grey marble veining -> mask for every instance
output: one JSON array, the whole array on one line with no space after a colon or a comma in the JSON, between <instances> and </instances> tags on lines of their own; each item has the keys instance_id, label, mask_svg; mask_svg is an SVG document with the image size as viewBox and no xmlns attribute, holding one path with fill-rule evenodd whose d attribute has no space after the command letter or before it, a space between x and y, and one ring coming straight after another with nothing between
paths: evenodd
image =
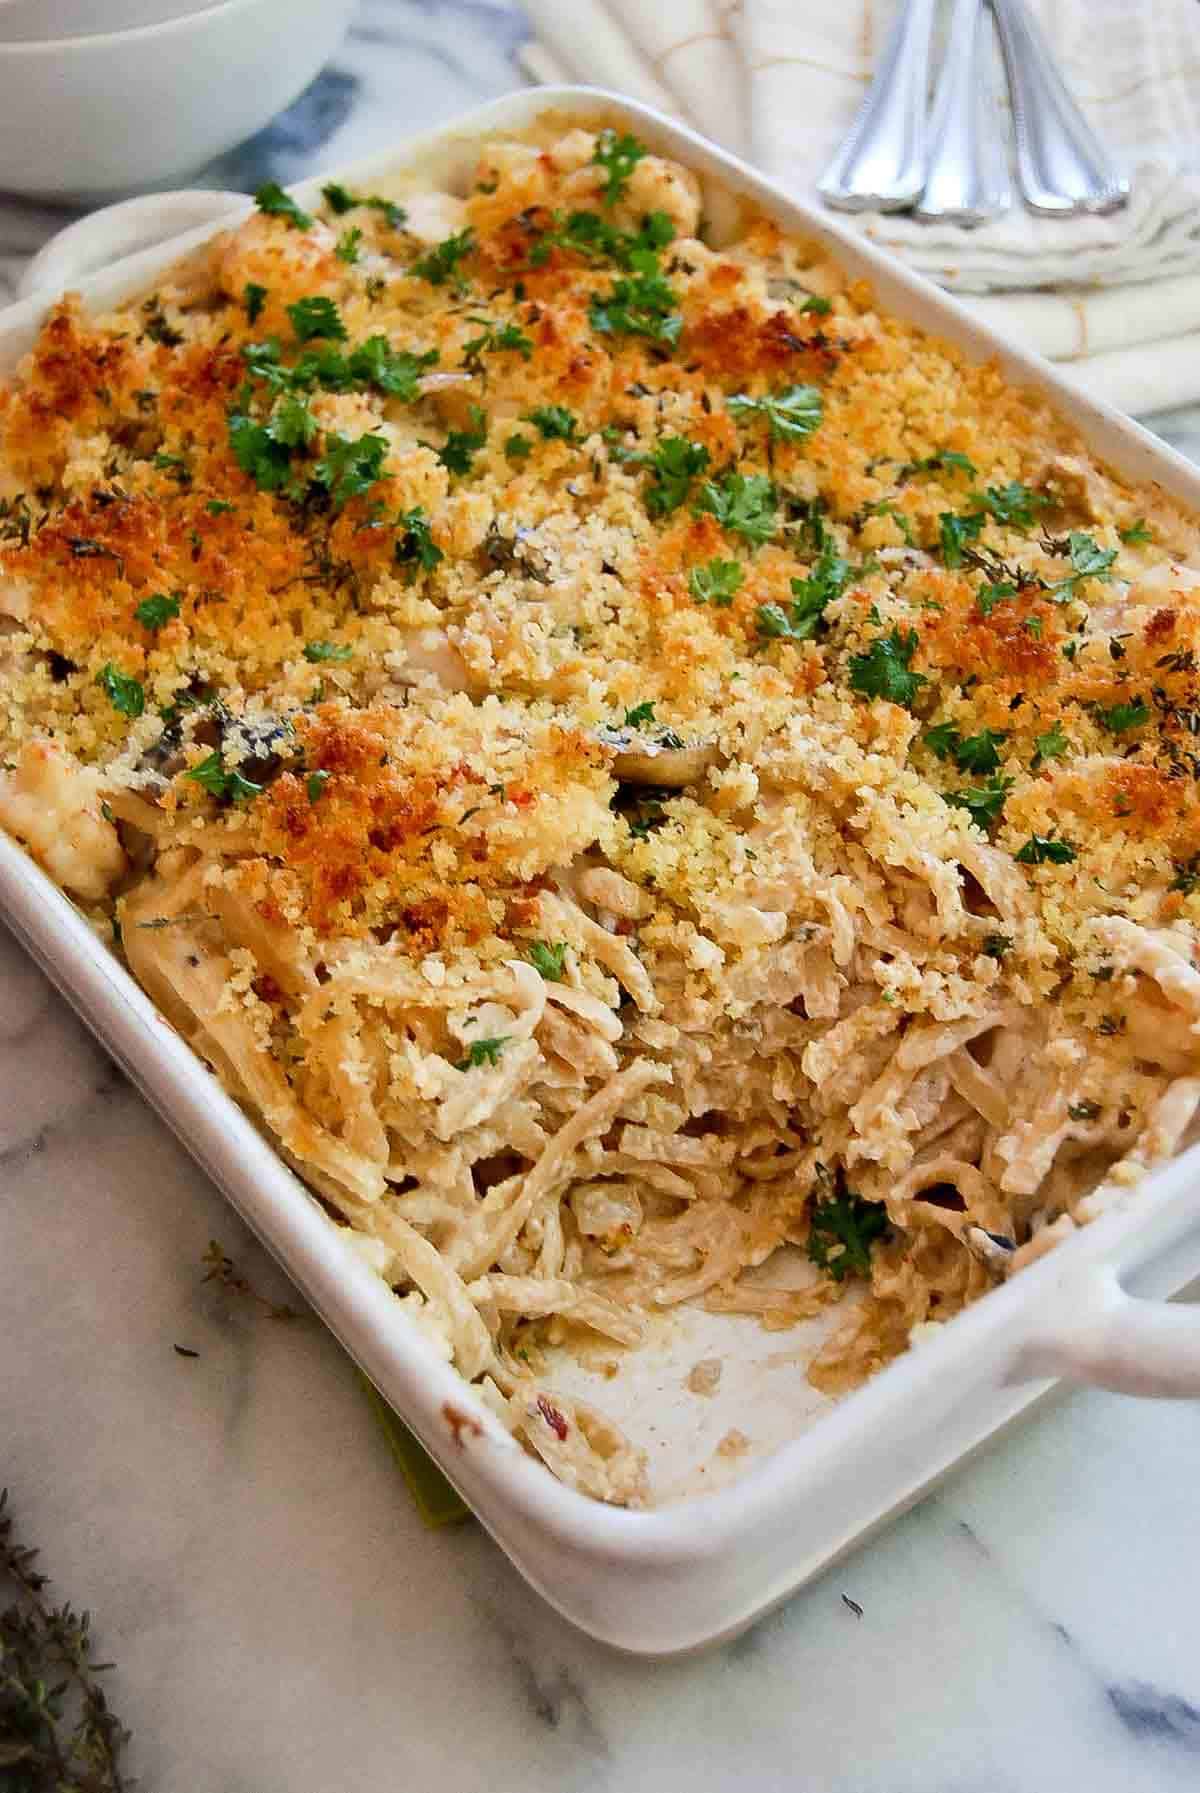
<instances>
[{"instance_id":1,"label":"grey marble veining","mask_svg":"<svg viewBox=\"0 0 1200 1793\"><path fill-rule=\"evenodd\" d=\"M752 1788L762 1793L1194 1793L1200 1782L1200 1410L1089 1394L1064 1398L737 1642L696 1660L647 1666L589 1643L530 1592L477 1525L423 1530L338 1346L311 1318L285 1323L203 1281L202 1254L215 1237L271 1300L296 1299L204 1177L6 935L0 938L0 1475L64 1594L93 1608L103 1649L118 1660L111 1698L136 1732L129 1764L146 1793L346 1793L411 1785L447 1793L625 1793ZM515 10L499 5L369 0L344 51L282 120L198 179L244 187L353 157L518 82L510 54L525 29ZM10 274L62 217L0 203L0 253ZM1200 452L1200 412L1162 419L1163 433L1186 452Z\"/></svg>"}]
</instances>

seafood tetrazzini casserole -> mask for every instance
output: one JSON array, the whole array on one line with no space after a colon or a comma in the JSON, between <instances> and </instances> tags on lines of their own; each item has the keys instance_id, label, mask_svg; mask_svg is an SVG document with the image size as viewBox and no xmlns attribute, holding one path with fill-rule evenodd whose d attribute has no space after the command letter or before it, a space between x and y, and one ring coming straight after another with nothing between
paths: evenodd
<instances>
[{"instance_id":1,"label":"seafood tetrazzini casserole","mask_svg":"<svg viewBox=\"0 0 1200 1793\"><path fill-rule=\"evenodd\" d=\"M1115 1200L1185 1139L1200 1101L1200 906L1200 554L1183 512L1106 474L1048 405L875 306L869 287L751 211L711 231L694 176L627 134L546 124L537 133L487 144L467 194L329 188L311 212L272 186L251 216L121 311L92 318L64 299L0 402L1 819L89 918L173 1024L261 1124L412 1319L554 1472L603 1500L644 1498L642 1451L595 1410L549 1386L548 1348L634 1347L657 1312L686 1301L781 1328L845 1302L808 1373L822 1390L844 1390Z\"/></svg>"}]
</instances>

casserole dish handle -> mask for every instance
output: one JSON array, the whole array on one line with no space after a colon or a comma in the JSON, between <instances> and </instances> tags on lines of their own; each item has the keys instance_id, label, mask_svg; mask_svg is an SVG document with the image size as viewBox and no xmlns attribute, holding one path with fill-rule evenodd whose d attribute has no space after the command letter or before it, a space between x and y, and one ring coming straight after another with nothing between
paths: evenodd
<instances>
[{"instance_id":1,"label":"casserole dish handle","mask_svg":"<svg viewBox=\"0 0 1200 1793\"><path fill-rule=\"evenodd\" d=\"M86 214L53 236L25 267L17 288L17 297L27 298L42 290L56 295L71 288L85 276L133 254L166 241L190 229L219 220L250 204L247 195L227 190L183 189L137 196Z\"/></svg>"},{"instance_id":2,"label":"casserole dish handle","mask_svg":"<svg viewBox=\"0 0 1200 1793\"><path fill-rule=\"evenodd\" d=\"M1057 1313L1024 1344L1010 1381L1053 1378L1133 1395L1178 1398L1200 1397L1200 1304L1175 1303L1132 1296L1122 1287L1114 1267L1097 1263L1066 1285Z\"/></svg>"}]
</instances>

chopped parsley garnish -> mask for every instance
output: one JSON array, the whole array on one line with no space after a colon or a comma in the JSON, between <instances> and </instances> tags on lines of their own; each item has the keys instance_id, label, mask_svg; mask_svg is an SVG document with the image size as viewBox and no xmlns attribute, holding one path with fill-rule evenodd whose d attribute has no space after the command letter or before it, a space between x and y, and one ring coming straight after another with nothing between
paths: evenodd
<instances>
[{"instance_id":1,"label":"chopped parsley garnish","mask_svg":"<svg viewBox=\"0 0 1200 1793\"><path fill-rule=\"evenodd\" d=\"M1035 737L1035 754L1031 763L1032 770L1036 770L1044 761L1061 757L1069 751L1069 744L1067 738L1063 732L1060 721L1056 720L1051 729Z\"/></svg>"},{"instance_id":2,"label":"chopped parsley garnish","mask_svg":"<svg viewBox=\"0 0 1200 1793\"><path fill-rule=\"evenodd\" d=\"M740 562L715 558L704 565L692 567L688 578L689 592L698 603L712 603L718 607L728 607L743 582L743 569Z\"/></svg>"},{"instance_id":3,"label":"chopped parsley garnish","mask_svg":"<svg viewBox=\"0 0 1200 1793\"><path fill-rule=\"evenodd\" d=\"M312 477L315 483L328 490L335 509L340 510L351 498L365 493L382 477L384 461L389 449L388 438L369 433L353 439L339 432L328 432L323 439L324 454L314 465Z\"/></svg>"},{"instance_id":4,"label":"chopped parsley garnish","mask_svg":"<svg viewBox=\"0 0 1200 1793\"><path fill-rule=\"evenodd\" d=\"M310 804L315 804L322 796L331 775L328 770L318 769L308 773L306 779L306 791Z\"/></svg>"},{"instance_id":5,"label":"chopped parsley garnish","mask_svg":"<svg viewBox=\"0 0 1200 1793\"><path fill-rule=\"evenodd\" d=\"M259 210L269 215L280 216L286 219L291 227L302 230L308 230L313 222L312 216L300 208L295 200L274 181L261 186L254 195L256 204Z\"/></svg>"},{"instance_id":6,"label":"chopped parsley garnish","mask_svg":"<svg viewBox=\"0 0 1200 1793\"><path fill-rule=\"evenodd\" d=\"M921 688L927 681L924 675L911 671L911 662L919 642L915 629L904 632L894 628L889 635L877 637L865 653L852 656L849 663L849 681L852 689L867 697L884 699L905 707L912 707Z\"/></svg>"},{"instance_id":7,"label":"chopped parsley garnish","mask_svg":"<svg viewBox=\"0 0 1200 1793\"><path fill-rule=\"evenodd\" d=\"M139 718L145 711L145 695L143 686L137 679L122 673L112 662L108 662L96 676L96 683L103 689L114 709L131 719Z\"/></svg>"},{"instance_id":8,"label":"chopped parsley garnish","mask_svg":"<svg viewBox=\"0 0 1200 1793\"><path fill-rule=\"evenodd\" d=\"M349 265L355 265L360 259L360 250L363 239L363 231L357 227L350 227L338 238L334 251L336 258Z\"/></svg>"},{"instance_id":9,"label":"chopped parsley garnish","mask_svg":"<svg viewBox=\"0 0 1200 1793\"><path fill-rule=\"evenodd\" d=\"M475 455L486 443L486 415L480 406L472 404L469 408L470 428L464 431L452 430L448 433L447 440L438 457L439 462L456 475L464 476L470 472Z\"/></svg>"},{"instance_id":10,"label":"chopped parsley garnish","mask_svg":"<svg viewBox=\"0 0 1200 1793\"><path fill-rule=\"evenodd\" d=\"M672 348L677 345L682 329L682 318L675 308L677 296L657 268L657 258L650 252L636 251L633 258L635 264L645 256L654 267L640 270L629 277L616 280L608 295L592 295L589 308L589 317L593 328L602 334L641 335L658 344Z\"/></svg>"},{"instance_id":11,"label":"chopped parsley garnish","mask_svg":"<svg viewBox=\"0 0 1200 1793\"><path fill-rule=\"evenodd\" d=\"M154 633L180 614L180 599L178 595L170 595L158 593L143 600L137 605L134 613L138 622Z\"/></svg>"},{"instance_id":12,"label":"chopped parsley garnish","mask_svg":"<svg viewBox=\"0 0 1200 1793\"><path fill-rule=\"evenodd\" d=\"M248 322L252 325L256 323L264 307L268 294L268 288L256 282L247 282L244 288L242 300Z\"/></svg>"},{"instance_id":13,"label":"chopped parsley garnish","mask_svg":"<svg viewBox=\"0 0 1200 1793\"><path fill-rule=\"evenodd\" d=\"M534 423L544 440L561 440L571 444L578 441L578 421L567 408L560 405L552 404L536 408L525 416L525 420Z\"/></svg>"},{"instance_id":14,"label":"chopped parsley garnish","mask_svg":"<svg viewBox=\"0 0 1200 1793\"><path fill-rule=\"evenodd\" d=\"M1077 858L1076 849L1068 841L1050 836L1033 835L1014 856L1019 863L1032 865L1053 864L1059 865L1071 863Z\"/></svg>"},{"instance_id":15,"label":"chopped parsley garnish","mask_svg":"<svg viewBox=\"0 0 1200 1793\"><path fill-rule=\"evenodd\" d=\"M565 965L566 943L549 943L536 940L528 945L528 960L547 982L562 982L565 976Z\"/></svg>"},{"instance_id":16,"label":"chopped parsley garnish","mask_svg":"<svg viewBox=\"0 0 1200 1793\"><path fill-rule=\"evenodd\" d=\"M604 169L606 177L602 192L604 203L611 205L623 196L634 168L649 152L644 144L629 133L619 134L609 127L599 132L592 162Z\"/></svg>"},{"instance_id":17,"label":"chopped parsley garnish","mask_svg":"<svg viewBox=\"0 0 1200 1793\"><path fill-rule=\"evenodd\" d=\"M451 284L460 292L467 290L468 284L461 272L459 263L474 252L476 246L473 228L468 225L464 230L445 239L411 265L409 272L428 281L433 286Z\"/></svg>"},{"instance_id":18,"label":"chopped parsley garnish","mask_svg":"<svg viewBox=\"0 0 1200 1793\"><path fill-rule=\"evenodd\" d=\"M902 480L912 475L940 471L958 471L971 478L977 477L977 469L968 457L959 451L944 450L918 460L905 463L900 467L898 477Z\"/></svg>"},{"instance_id":19,"label":"chopped parsley garnish","mask_svg":"<svg viewBox=\"0 0 1200 1793\"><path fill-rule=\"evenodd\" d=\"M437 566L444 557L443 552L432 539L429 522L422 507L418 506L398 515L396 522L397 535L394 556L399 563L428 571Z\"/></svg>"},{"instance_id":20,"label":"chopped parsley garnish","mask_svg":"<svg viewBox=\"0 0 1200 1793\"><path fill-rule=\"evenodd\" d=\"M914 539L911 523L905 512L893 502L885 500L867 506L861 514L863 520L879 516L889 516L897 523L906 545L913 545Z\"/></svg>"},{"instance_id":21,"label":"chopped parsley garnish","mask_svg":"<svg viewBox=\"0 0 1200 1793\"><path fill-rule=\"evenodd\" d=\"M530 438L519 432L515 432L506 439L504 446L504 453L509 462L520 463L527 459L533 450L533 443Z\"/></svg>"},{"instance_id":22,"label":"chopped parsley garnish","mask_svg":"<svg viewBox=\"0 0 1200 1793\"><path fill-rule=\"evenodd\" d=\"M404 208L381 196L373 195L357 195L337 183L330 183L322 187L322 195L335 215L340 216L359 206L367 207L378 211L382 214L389 228L395 230L400 228L406 220L407 215Z\"/></svg>"},{"instance_id":23,"label":"chopped parsley garnish","mask_svg":"<svg viewBox=\"0 0 1200 1793\"><path fill-rule=\"evenodd\" d=\"M235 506L227 501L219 500L209 500L206 505L206 511L213 516L235 512Z\"/></svg>"},{"instance_id":24,"label":"chopped parsley garnish","mask_svg":"<svg viewBox=\"0 0 1200 1793\"><path fill-rule=\"evenodd\" d=\"M192 484L192 474L185 456L159 450L153 455L152 464L157 470L169 473L183 488Z\"/></svg>"},{"instance_id":25,"label":"chopped parsley garnish","mask_svg":"<svg viewBox=\"0 0 1200 1793\"><path fill-rule=\"evenodd\" d=\"M936 757L943 760L949 758L961 741L960 731L950 721L933 725L923 736L924 743Z\"/></svg>"},{"instance_id":26,"label":"chopped parsley garnish","mask_svg":"<svg viewBox=\"0 0 1200 1793\"><path fill-rule=\"evenodd\" d=\"M810 1260L840 1284L850 1274L869 1276L871 1267L871 1245L889 1229L885 1203L865 1200L852 1190L814 1202L810 1210L810 1230L806 1248Z\"/></svg>"},{"instance_id":27,"label":"chopped parsley garnish","mask_svg":"<svg viewBox=\"0 0 1200 1793\"><path fill-rule=\"evenodd\" d=\"M273 438L268 429L246 414L236 413L230 416L228 428L230 446L238 465L264 491L272 492L280 490L290 477L290 449Z\"/></svg>"},{"instance_id":28,"label":"chopped parsley garnish","mask_svg":"<svg viewBox=\"0 0 1200 1793\"><path fill-rule=\"evenodd\" d=\"M463 1070L489 1065L493 1066L497 1065L501 1052L512 1036L501 1036L474 1041L470 1044L466 1057L458 1063L457 1068Z\"/></svg>"},{"instance_id":29,"label":"chopped parsley garnish","mask_svg":"<svg viewBox=\"0 0 1200 1793\"><path fill-rule=\"evenodd\" d=\"M985 936L982 946L982 950L985 956L1001 961L1013 947L1013 937L1003 933L992 933Z\"/></svg>"},{"instance_id":30,"label":"chopped parsley garnish","mask_svg":"<svg viewBox=\"0 0 1200 1793\"><path fill-rule=\"evenodd\" d=\"M759 416L767 422L772 439L802 440L814 432L822 422L822 395L815 386L795 385L755 399L743 394L731 396L726 407L736 417Z\"/></svg>"},{"instance_id":31,"label":"chopped parsley garnish","mask_svg":"<svg viewBox=\"0 0 1200 1793\"><path fill-rule=\"evenodd\" d=\"M287 448L306 447L313 441L318 431L318 422L303 400L294 396L287 396L274 410L265 427L268 435L272 441Z\"/></svg>"},{"instance_id":32,"label":"chopped parsley garnish","mask_svg":"<svg viewBox=\"0 0 1200 1793\"><path fill-rule=\"evenodd\" d=\"M476 371L480 370L480 357L486 353L517 352L527 361L531 358L534 348L533 340L514 321L498 325L483 317L473 317L468 321L482 326L481 333L463 344L464 365Z\"/></svg>"},{"instance_id":33,"label":"chopped parsley garnish","mask_svg":"<svg viewBox=\"0 0 1200 1793\"><path fill-rule=\"evenodd\" d=\"M699 513L711 514L729 532L739 535L756 547L771 539L777 528L775 487L767 476L726 473L719 482L705 482L694 508Z\"/></svg>"},{"instance_id":34,"label":"chopped parsley garnish","mask_svg":"<svg viewBox=\"0 0 1200 1793\"><path fill-rule=\"evenodd\" d=\"M1193 895L1200 887L1200 854L1196 854L1186 861L1173 861L1175 876L1169 888L1185 895Z\"/></svg>"},{"instance_id":35,"label":"chopped parsley garnish","mask_svg":"<svg viewBox=\"0 0 1200 1793\"><path fill-rule=\"evenodd\" d=\"M832 301L826 297L814 294L807 297L799 307L800 314L827 315L832 311Z\"/></svg>"},{"instance_id":36,"label":"chopped parsley garnish","mask_svg":"<svg viewBox=\"0 0 1200 1793\"><path fill-rule=\"evenodd\" d=\"M425 371L438 363L439 353L436 348L419 353L393 349L384 335L374 335L352 350L346 361L347 370L352 379L410 404L420 396L420 381Z\"/></svg>"},{"instance_id":37,"label":"chopped parsley garnish","mask_svg":"<svg viewBox=\"0 0 1200 1793\"><path fill-rule=\"evenodd\" d=\"M1132 525L1118 530L1120 540L1127 545L1150 544L1154 539L1153 532L1146 524L1143 518L1139 518Z\"/></svg>"},{"instance_id":38,"label":"chopped parsley garnish","mask_svg":"<svg viewBox=\"0 0 1200 1793\"><path fill-rule=\"evenodd\" d=\"M997 749L1008 738L1004 732L985 729L975 735L964 738L954 749L955 762L960 770L981 775L996 771L1000 763Z\"/></svg>"},{"instance_id":39,"label":"chopped parsley garnish","mask_svg":"<svg viewBox=\"0 0 1200 1793\"><path fill-rule=\"evenodd\" d=\"M350 644L338 644L323 640L316 640L304 644L303 655L306 661L313 664L332 662L338 663L347 661L353 657L354 649Z\"/></svg>"},{"instance_id":40,"label":"chopped parsley garnish","mask_svg":"<svg viewBox=\"0 0 1200 1793\"><path fill-rule=\"evenodd\" d=\"M1003 580L992 583L987 583L977 589L976 596L977 607L983 616L989 616L997 604L1017 595L1017 585L1009 581Z\"/></svg>"},{"instance_id":41,"label":"chopped parsley garnish","mask_svg":"<svg viewBox=\"0 0 1200 1793\"><path fill-rule=\"evenodd\" d=\"M944 800L950 805L964 809L976 825L986 830L988 826L998 819L1012 783L1011 779L1002 777L991 781L987 785L968 788L944 794Z\"/></svg>"},{"instance_id":42,"label":"chopped parsley garnish","mask_svg":"<svg viewBox=\"0 0 1200 1793\"><path fill-rule=\"evenodd\" d=\"M707 469L710 455L705 447L680 436L669 436L659 441L649 459L652 472L644 494L646 509L651 517L661 517L671 514L686 502L694 479Z\"/></svg>"},{"instance_id":43,"label":"chopped parsley garnish","mask_svg":"<svg viewBox=\"0 0 1200 1793\"><path fill-rule=\"evenodd\" d=\"M756 625L761 638L800 641L812 639L820 628L826 606L843 593L852 575L851 565L831 548L827 548L820 556L808 577L791 579L794 600L788 609L776 604L760 605L756 615Z\"/></svg>"},{"instance_id":44,"label":"chopped parsley garnish","mask_svg":"<svg viewBox=\"0 0 1200 1793\"><path fill-rule=\"evenodd\" d=\"M286 308L297 338L301 343L319 339L342 341L347 340L347 332L335 302L327 296L308 296L300 299Z\"/></svg>"},{"instance_id":45,"label":"chopped parsley garnish","mask_svg":"<svg viewBox=\"0 0 1200 1793\"><path fill-rule=\"evenodd\" d=\"M228 770L224 767L221 752L216 750L185 774L188 779L198 783L215 798L236 801L248 801L260 794L264 787L246 779L235 769Z\"/></svg>"},{"instance_id":46,"label":"chopped parsley garnish","mask_svg":"<svg viewBox=\"0 0 1200 1793\"><path fill-rule=\"evenodd\" d=\"M607 259L626 269L632 268L635 252L641 252L641 271L648 272L656 265L657 253L674 239L674 226L669 216L661 212L651 212L643 217L636 233L620 232L597 212L577 211L570 214L566 221L543 233L531 247L529 259L532 266L542 266L548 261L552 248L557 245L582 255L591 261Z\"/></svg>"},{"instance_id":47,"label":"chopped parsley garnish","mask_svg":"<svg viewBox=\"0 0 1200 1793\"><path fill-rule=\"evenodd\" d=\"M655 703L651 701L643 701L636 706L625 711L623 722L625 727L640 729L655 721Z\"/></svg>"},{"instance_id":48,"label":"chopped parsley garnish","mask_svg":"<svg viewBox=\"0 0 1200 1793\"><path fill-rule=\"evenodd\" d=\"M983 513L978 512L961 515L950 512L941 512L939 518L941 552L946 569L957 570L964 565L963 549L968 543L978 538L986 519Z\"/></svg>"},{"instance_id":49,"label":"chopped parsley garnish","mask_svg":"<svg viewBox=\"0 0 1200 1793\"><path fill-rule=\"evenodd\" d=\"M1073 569L1071 575L1051 586L1047 593L1058 602L1065 602L1083 578L1095 578L1103 582L1111 581L1111 568L1117 556L1117 551L1101 549L1092 537L1085 532L1073 531L1064 539L1047 538L1043 545L1049 551L1067 557Z\"/></svg>"},{"instance_id":50,"label":"chopped parsley garnish","mask_svg":"<svg viewBox=\"0 0 1200 1793\"><path fill-rule=\"evenodd\" d=\"M1020 530L1032 529L1037 519L1037 513L1051 502L1046 496L1018 482L1011 482L1003 487L990 486L982 493L973 494L974 501L998 522Z\"/></svg>"},{"instance_id":51,"label":"chopped parsley garnish","mask_svg":"<svg viewBox=\"0 0 1200 1793\"><path fill-rule=\"evenodd\" d=\"M1114 734L1120 734L1132 729L1141 727L1150 720L1151 709L1141 698L1128 702L1119 703L1109 708L1097 708L1096 717L1100 724Z\"/></svg>"}]
</instances>

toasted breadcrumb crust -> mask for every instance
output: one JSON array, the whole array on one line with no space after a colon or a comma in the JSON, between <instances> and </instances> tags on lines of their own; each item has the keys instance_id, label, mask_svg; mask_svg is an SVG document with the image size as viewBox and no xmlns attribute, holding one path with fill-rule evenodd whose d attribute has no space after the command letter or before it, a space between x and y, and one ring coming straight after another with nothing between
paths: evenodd
<instances>
[{"instance_id":1,"label":"toasted breadcrumb crust","mask_svg":"<svg viewBox=\"0 0 1200 1793\"><path fill-rule=\"evenodd\" d=\"M64 298L0 401L0 819L117 941L165 1012L272 1133L410 1312L557 1473L605 1499L642 1498L641 1458L600 1416L542 1393L543 1349L581 1327L634 1344L645 1309L689 1299L786 1325L834 1300L857 1269L872 1288L812 1366L819 1386L846 1388L1124 1190L1186 1136L1196 1104L1200 858L1200 555L1192 519L1098 466L1049 404L877 307L870 288L758 215L716 246L691 172L643 151L611 182L613 136L550 125L526 139L486 145L467 196L388 189L390 206L341 195L308 223L260 210L141 300L101 317ZM886 1209L866 1257L822 1246L822 1226ZM786 1246L810 1247L812 1274L797 1291L759 1273ZM347 374L348 356L374 340L396 377Z\"/></svg>"}]
</instances>

